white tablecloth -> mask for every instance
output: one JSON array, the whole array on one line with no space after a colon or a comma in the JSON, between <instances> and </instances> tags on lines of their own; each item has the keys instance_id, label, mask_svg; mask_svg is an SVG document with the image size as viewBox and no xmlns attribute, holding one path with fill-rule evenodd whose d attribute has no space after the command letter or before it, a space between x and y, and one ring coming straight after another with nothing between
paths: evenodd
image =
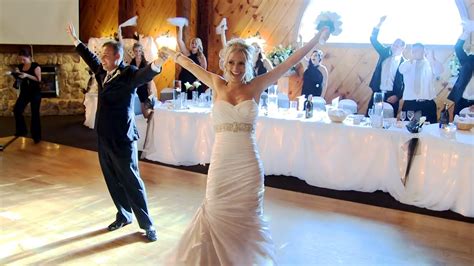
<instances>
[{"instance_id":1,"label":"white tablecloth","mask_svg":"<svg viewBox=\"0 0 474 266\"><path fill-rule=\"evenodd\" d=\"M400 202L434 210L452 210L465 216L474 217L474 136L472 132L457 131L455 140L449 140L440 136L437 124L424 127L423 132L419 134L419 154L414 159L406 187L402 184L401 179L404 175L407 162L404 144L415 136L404 129L394 128L388 130L334 123L260 116L257 123L256 136L266 175L284 175L295 176L314 186L339 190L353 190L367 192L381 190L389 193ZM192 165L209 163L214 136L209 109L196 109L177 111L162 109L155 110L153 136L145 148L144 155L147 159L174 165Z\"/></svg>"},{"instance_id":2,"label":"white tablecloth","mask_svg":"<svg viewBox=\"0 0 474 266\"><path fill-rule=\"evenodd\" d=\"M94 128L95 124L95 120L97 107L98 99L98 94L96 93L90 93L90 92L85 94L84 107L85 105L85 118L84 125L92 129Z\"/></svg>"}]
</instances>

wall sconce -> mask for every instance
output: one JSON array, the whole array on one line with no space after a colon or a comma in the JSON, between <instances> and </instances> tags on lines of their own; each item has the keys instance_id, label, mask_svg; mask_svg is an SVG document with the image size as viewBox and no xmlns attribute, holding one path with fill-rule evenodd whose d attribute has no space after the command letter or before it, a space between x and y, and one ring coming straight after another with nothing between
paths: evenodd
<instances>
[{"instance_id":1,"label":"wall sconce","mask_svg":"<svg viewBox=\"0 0 474 266\"><path fill-rule=\"evenodd\" d=\"M176 50L177 42L175 37L170 36L169 31L155 39L155 42L158 48L159 49L163 47L166 47L173 50Z\"/></svg>"},{"instance_id":2,"label":"wall sconce","mask_svg":"<svg viewBox=\"0 0 474 266\"><path fill-rule=\"evenodd\" d=\"M258 32L253 36L249 37L245 39L245 42L249 45L253 44L251 43L256 43L261 47L263 47L264 46L266 42L261 36L259 32Z\"/></svg>"}]
</instances>

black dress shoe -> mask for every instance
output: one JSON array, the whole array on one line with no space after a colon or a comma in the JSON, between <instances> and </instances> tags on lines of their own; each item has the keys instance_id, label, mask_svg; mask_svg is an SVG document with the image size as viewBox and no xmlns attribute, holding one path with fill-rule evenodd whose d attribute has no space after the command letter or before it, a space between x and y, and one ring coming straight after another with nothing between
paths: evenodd
<instances>
[{"instance_id":1,"label":"black dress shoe","mask_svg":"<svg viewBox=\"0 0 474 266\"><path fill-rule=\"evenodd\" d=\"M151 242L153 242L157 240L157 237L156 230L153 228L149 229L146 230L146 235L147 239Z\"/></svg>"},{"instance_id":2,"label":"black dress shoe","mask_svg":"<svg viewBox=\"0 0 474 266\"><path fill-rule=\"evenodd\" d=\"M120 221L116 220L107 227L108 231L113 231L121 228L122 227L123 227L131 223L132 222L128 222Z\"/></svg>"}]
</instances>

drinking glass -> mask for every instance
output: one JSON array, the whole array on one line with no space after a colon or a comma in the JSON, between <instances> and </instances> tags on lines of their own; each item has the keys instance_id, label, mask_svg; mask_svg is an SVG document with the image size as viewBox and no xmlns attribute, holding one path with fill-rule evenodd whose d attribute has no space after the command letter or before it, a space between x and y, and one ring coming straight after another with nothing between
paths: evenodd
<instances>
[{"instance_id":1,"label":"drinking glass","mask_svg":"<svg viewBox=\"0 0 474 266\"><path fill-rule=\"evenodd\" d=\"M372 108L370 108L368 112L368 116L371 117L374 115L374 109Z\"/></svg>"},{"instance_id":2,"label":"drinking glass","mask_svg":"<svg viewBox=\"0 0 474 266\"><path fill-rule=\"evenodd\" d=\"M406 117L406 111L401 111L400 114L400 119L402 122L405 121Z\"/></svg>"},{"instance_id":3,"label":"drinking glass","mask_svg":"<svg viewBox=\"0 0 474 266\"><path fill-rule=\"evenodd\" d=\"M199 92L197 91L192 91L192 101L193 105L197 105L198 101Z\"/></svg>"},{"instance_id":4,"label":"drinking glass","mask_svg":"<svg viewBox=\"0 0 474 266\"><path fill-rule=\"evenodd\" d=\"M412 121L414 117L415 113L414 111L407 111L407 117L409 121Z\"/></svg>"},{"instance_id":5,"label":"drinking glass","mask_svg":"<svg viewBox=\"0 0 474 266\"><path fill-rule=\"evenodd\" d=\"M296 101L290 101L289 106L289 111L290 115L295 115L297 112L297 108L298 102Z\"/></svg>"},{"instance_id":6,"label":"drinking glass","mask_svg":"<svg viewBox=\"0 0 474 266\"><path fill-rule=\"evenodd\" d=\"M181 90L181 80L174 80L173 85L174 83L173 88L173 100L178 100L179 98L179 97Z\"/></svg>"}]
</instances>

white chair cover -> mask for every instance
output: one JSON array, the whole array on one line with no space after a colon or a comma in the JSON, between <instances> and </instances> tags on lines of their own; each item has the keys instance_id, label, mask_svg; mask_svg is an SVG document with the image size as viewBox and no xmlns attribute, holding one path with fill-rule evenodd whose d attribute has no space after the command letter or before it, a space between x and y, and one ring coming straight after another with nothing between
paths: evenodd
<instances>
[{"instance_id":1,"label":"white chair cover","mask_svg":"<svg viewBox=\"0 0 474 266\"><path fill-rule=\"evenodd\" d=\"M465 107L467 108L463 108L459 113L461 115L467 115L472 113L474 113L470 111L469 107Z\"/></svg>"},{"instance_id":2,"label":"white chair cover","mask_svg":"<svg viewBox=\"0 0 474 266\"><path fill-rule=\"evenodd\" d=\"M394 116L394 110L393 108L389 103L385 102L383 104L383 114L384 118L393 118Z\"/></svg>"},{"instance_id":3,"label":"white chair cover","mask_svg":"<svg viewBox=\"0 0 474 266\"><path fill-rule=\"evenodd\" d=\"M279 93L278 96L278 107L281 108L289 108L289 98L287 94L283 93Z\"/></svg>"},{"instance_id":4,"label":"white chair cover","mask_svg":"<svg viewBox=\"0 0 474 266\"><path fill-rule=\"evenodd\" d=\"M325 107L326 103L325 99L323 97L319 97L313 97L312 101L313 103L313 108L325 111L326 109Z\"/></svg>"},{"instance_id":5,"label":"white chair cover","mask_svg":"<svg viewBox=\"0 0 474 266\"><path fill-rule=\"evenodd\" d=\"M344 99L339 101L339 108L340 108L347 111L352 114L357 113L357 104L354 100L348 99Z\"/></svg>"}]
</instances>

